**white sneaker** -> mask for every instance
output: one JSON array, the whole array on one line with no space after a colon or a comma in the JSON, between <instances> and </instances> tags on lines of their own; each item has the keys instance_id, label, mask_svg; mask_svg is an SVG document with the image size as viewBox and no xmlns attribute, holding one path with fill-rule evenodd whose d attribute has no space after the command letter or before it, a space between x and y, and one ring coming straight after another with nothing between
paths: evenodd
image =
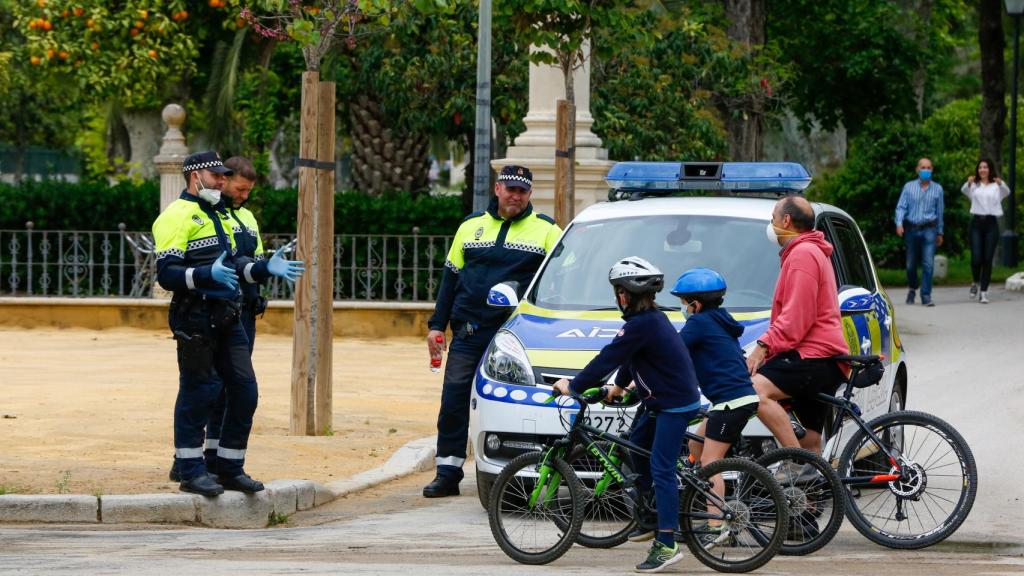
<instances>
[{"instance_id":1,"label":"white sneaker","mask_svg":"<svg viewBox=\"0 0 1024 576\"><path fill-rule=\"evenodd\" d=\"M990 302L987 296L987 292L982 291L981 293L980 291L980 303L984 304L988 304Z\"/></svg>"}]
</instances>

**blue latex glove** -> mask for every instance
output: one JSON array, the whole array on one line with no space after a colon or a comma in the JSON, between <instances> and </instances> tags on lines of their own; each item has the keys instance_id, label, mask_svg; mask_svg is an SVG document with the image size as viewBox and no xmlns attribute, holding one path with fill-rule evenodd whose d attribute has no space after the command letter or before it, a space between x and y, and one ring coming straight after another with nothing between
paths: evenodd
<instances>
[{"instance_id":1,"label":"blue latex glove","mask_svg":"<svg viewBox=\"0 0 1024 576\"><path fill-rule=\"evenodd\" d=\"M238 278L234 269L223 264L226 254L224 251L211 266L211 275L214 280L232 290L238 290Z\"/></svg>"},{"instance_id":2,"label":"blue latex glove","mask_svg":"<svg viewBox=\"0 0 1024 576\"><path fill-rule=\"evenodd\" d=\"M284 257L284 250L278 249L268 262L267 267L268 272L273 275L287 280L293 282L303 275L304 271L304 262L287 260Z\"/></svg>"}]
</instances>

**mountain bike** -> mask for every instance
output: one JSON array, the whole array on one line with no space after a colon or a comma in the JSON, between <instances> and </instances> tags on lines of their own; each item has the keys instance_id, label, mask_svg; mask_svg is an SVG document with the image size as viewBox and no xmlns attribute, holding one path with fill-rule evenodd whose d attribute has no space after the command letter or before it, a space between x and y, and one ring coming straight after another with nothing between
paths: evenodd
<instances>
[{"instance_id":1,"label":"mountain bike","mask_svg":"<svg viewBox=\"0 0 1024 576\"><path fill-rule=\"evenodd\" d=\"M831 431L833 437L824 440L830 447L825 459L836 468L847 495L846 516L858 531L872 542L895 549L921 549L940 542L956 531L968 516L977 492L977 470L972 452L966 442L953 426L938 417L919 411L898 411L885 414L865 423L861 415L861 410L852 399L855 390L879 384L885 370L880 357L871 355L841 355L831 359L850 364L852 370L843 394L839 396L817 393L818 400L832 407L834 414L825 432ZM842 439L844 422L852 422L857 429L845 444Z\"/></svg>"},{"instance_id":2,"label":"mountain bike","mask_svg":"<svg viewBox=\"0 0 1024 576\"><path fill-rule=\"evenodd\" d=\"M588 404L595 403L605 396L605 389L595 389L561 398L558 411L568 434L543 446L541 450L520 455L509 463L497 477L491 489L488 516L492 534L504 553L523 564L546 564L564 555L584 530L591 544L600 543L602 538L621 539L623 517L629 517L628 525L653 508L649 501L638 497L635 479L623 461L631 455L650 457L650 452L618 436L584 423ZM716 570L726 572L746 572L761 567L775 555L783 541L788 523L788 503L780 485L768 471L748 459L727 458L695 470L682 465L676 469L680 487L680 529L677 535L699 561ZM601 465L594 475L589 473L587 489L567 459L582 448ZM619 529L609 536L595 534L607 518L614 518ZM711 479L721 475L725 485L724 498L713 491ZM600 504L609 495L621 505L608 515L609 508Z\"/></svg>"}]
</instances>

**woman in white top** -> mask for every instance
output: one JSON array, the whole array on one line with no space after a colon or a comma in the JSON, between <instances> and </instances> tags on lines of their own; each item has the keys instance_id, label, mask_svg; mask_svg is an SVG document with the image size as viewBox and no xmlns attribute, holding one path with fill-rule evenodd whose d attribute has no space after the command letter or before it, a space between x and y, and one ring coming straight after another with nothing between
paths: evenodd
<instances>
[{"instance_id":1,"label":"woman in white top","mask_svg":"<svg viewBox=\"0 0 1024 576\"><path fill-rule=\"evenodd\" d=\"M970 298L978 297L980 287L980 303L989 303L987 293L991 276L994 255L999 236L997 218L1003 214L1001 204L1002 199L1008 196L1010 191L1006 184L998 177L992 163L985 158L977 163L975 172L961 188L961 192L971 200L970 211L972 215L970 226L971 265L973 281L970 291Z\"/></svg>"}]
</instances>

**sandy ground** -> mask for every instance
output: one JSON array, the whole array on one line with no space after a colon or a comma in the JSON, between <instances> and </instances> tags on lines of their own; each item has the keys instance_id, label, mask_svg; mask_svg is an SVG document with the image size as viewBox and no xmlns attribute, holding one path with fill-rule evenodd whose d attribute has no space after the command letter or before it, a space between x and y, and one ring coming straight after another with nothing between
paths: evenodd
<instances>
[{"instance_id":1,"label":"sandy ground","mask_svg":"<svg viewBox=\"0 0 1024 576\"><path fill-rule=\"evenodd\" d=\"M178 487L166 479L173 453L172 412L178 386L174 342L166 332L125 329L98 331L82 329L0 329L0 492L110 494L172 492ZM317 437L288 436L291 337L258 335L253 361L261 391L249 449L246 470L258 479L308 479L325 484L383 464L396 448L411 440L434 434L442 377L429 371L425 348L419 339L362 340L336 339L334 345L334 435Z\"/></svg>"}]
</instances>

